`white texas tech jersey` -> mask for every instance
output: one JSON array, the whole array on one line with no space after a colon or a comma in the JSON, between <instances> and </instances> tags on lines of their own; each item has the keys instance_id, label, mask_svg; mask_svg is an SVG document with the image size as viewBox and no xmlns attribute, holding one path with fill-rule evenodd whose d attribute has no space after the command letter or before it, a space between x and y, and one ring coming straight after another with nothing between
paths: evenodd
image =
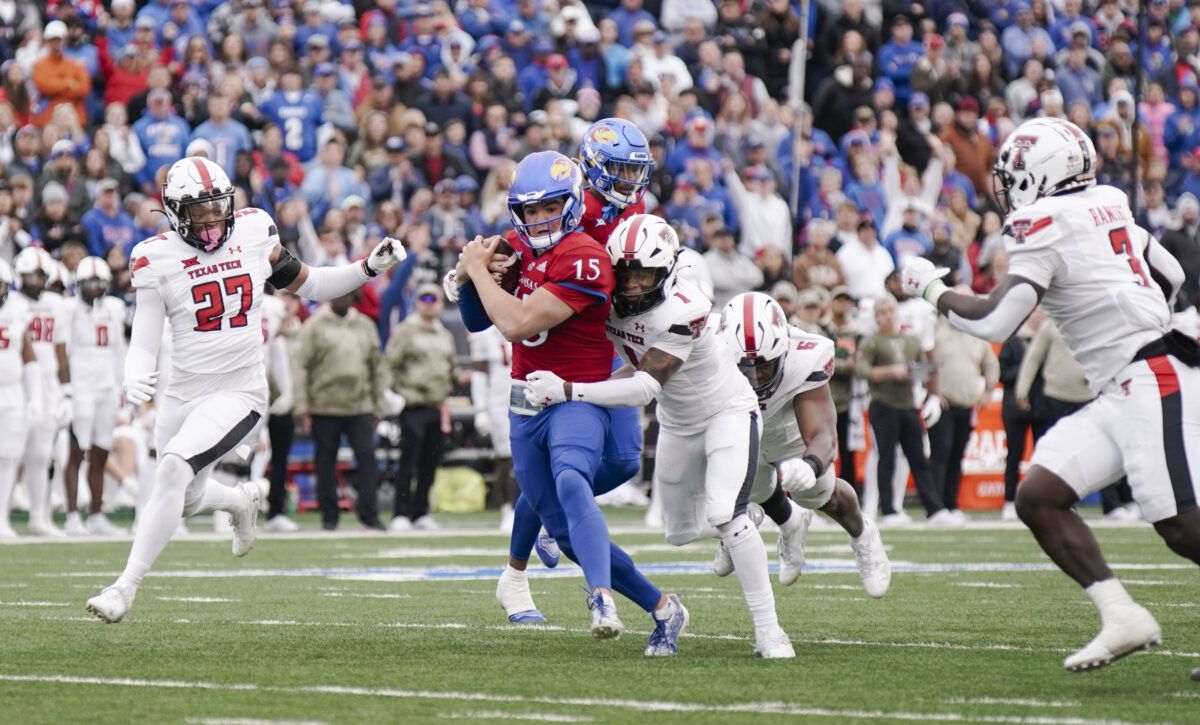
<instances>
[{"instance_id":1,"label":"white texas tech jersey","mask_svg":"<svg viewBox=\"0 0 1200 725\"><path fill-rule=\"evenodd\" d=\"M833 341L820 335L807 333L794 326L789 326L790 347L786 355L782 380L773 394L759 403L763 413L763 432L761 446L761 459L772 464L803 455L805 448L793 408L793 400L796 395L827 385L833 373L835 347Z\"/></svg>"},{"instance_id":2,"label":"white texas tech jersey","mask_svg":"<svg viewBox=\"0 0 1200 725\"><path fill-rule=\"evenodd\" d=\"M471 362L484 362L487 366L486 374L489 390L502 389L504 399L507 400L511 377L512 345L493 325L482 331L468 334L468 339Z\"/></svg>"},{"instance_id":3,"label":"white texas tech jersey","mask_svg":"<svg viewBox=\"0 0 1200 725\"><path fill-rule=\"evenodd\" d=\"M1059 328L1068 347L1085 370L1090 388L1097 393L1131 361L1138 350L1168 332L1171 316L1164 294L1152 278L1144 255L1151 235L1134 223L1125 193L1111 186L1098 186L1073 194L1043 198L1009 216L1005 229L1006 250L1009 257L1009 274L1027 279L1047 290L1040 303Z\"/></svg>"},{"instance_id":4,"label":"white texas tech jersey","mask_svg":"<svg viewBox=\"0 0 1200 725\"><path fill-rule=\"evenodd\" d=\"M68 323L66 301L62 295L49 291L43 291L37 300L26 299L29 307L30 317L29 328L33 342L33 347L44 382L49 382L50 386L46 390L58 390L58 360L55 350L56 345L63 342L66 333L65 328Z\"/></svg>"},{"instance_id":5,"label":"white texas tech jersey","mask_svg":"<svg viewBox=\"0 0 1200 725\"><path fill-rule=\"evenodd\" d=\"M22 379L23 362L22 355L24 335L29 326L31 315L27 298L15 291L10 291L5 302L0 308L0 409L24 406L24 397Z\"/></svg>"},{"instance_id":6,"label":"white texas tech jersey","mask_svg":"<svg viewBox=\"0 0 1200 725\"><path fill-rule=\"evenodd\" d=\"M184 242L173 230L140 242L132 251L130 267L135 289L154 288L160 292L166 307L172 339L170 391L184 399L220 388L220 376L240 371L255 374L265 390L262 306L265 280L270 276L269 253L279 239L273 218L260 209L248 208L234 213L234 228L227 243L209 254Z\"/></svg>"},{"instance_id":7,"label":"white texas tech jersey","mask_svg":"<svg viewBox=\"0 0 1200 725\"><path fill-rule=\"evenodd\" d=\"M684 280L675 279L668 282L665 301L643 314L621 318L612 312L606 323L607 334L623 360L636 368L649 349L655 348L684 361L682 366L665 384L658 399L657 417L663 428L682 433L691 433L704 430L713 416L730 411L754 411L757 407L756 396L748 381L741 375L708 322L711 303L699 289Z\"/></svg>"},{"instance_id":8,"label":"white texas tech jersey","mask_svg":"<svg viewBox=\"0 0 1200 725\"><path fill-rule=\"evenodd\" d=\"M103 295L89 305L78 297L67 300L69 326L64 330L72 384L76 390L105 391L116 389L122 381L125 343L124 338L125 328L126 306L123 301L113 296Z\"/></svg>"}]
</instances>

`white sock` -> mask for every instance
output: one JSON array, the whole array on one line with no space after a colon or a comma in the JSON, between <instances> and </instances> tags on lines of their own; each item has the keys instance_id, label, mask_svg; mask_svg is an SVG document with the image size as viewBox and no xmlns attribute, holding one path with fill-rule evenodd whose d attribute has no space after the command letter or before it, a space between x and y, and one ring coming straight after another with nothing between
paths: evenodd
<instances>
[{"instance_id":1,"label":"white sock","mask_svg":"<svg viewBox=\"0 0 1200 725\"><path fill-rule=\"evenodd\" d=\"M790 510L790 515L783 523L778 525L781 532L789 534L793 532L798 526L803 515L802 508L796 503L789 499L788 503Z\"/></svg>"},{"instance_id":2,"label":"white sock","mask_svg":"<svg viewBox=\"0 0 1200 725\"><path fill-rule=\"evenodd\" d=\"M667 597L663 606L659 607L652 612L652 617L657 621L665 621L676 614L676 606L672 600Z\"/></svg>"},{"instance_id":3,"label":"white sock","mask_svg":"<svg viewBox=\"0 0 1200 725\"><path fill-rule=\"evenodd\" d=\"M499 584L506 590L506 594L504 603L507 615L512 615L517 613L536 609L529 589L527 571L514 569L509 563L501 576Z\"/></svg>"},{"instance_id":4,"label":"white sock","mask_svg":"<svg viewBox=\"0 0 1200 725\"><path fill-rule=\"evenodd\" d=\"M743 514L718 527L723 541L734 564L734 570L741 586L757 632L778 627L778 622L768 568L767 552L760 533L748 516Z\"/></svg>"},{"instance_id":5,"label":"white sock","mask_svg":"<svg viewBox=\"0 0 1200 725\"><path fill-rule=\"evenodd\" d=\"M27 462L24 472L24 481L28 491L30 502L30 510L29 515L30 521L39 521L45 518L49 518L48 462L44 460L39 460L31 463Z\"/></svg>"},{"instance_id":6,"label":"white sock","mask_svg":"<svg viewBox=\"0 0 1200 725\"><path fill-rule=\"evenodd\" d=\"M1113 577L1095 583L1084 590L1099 610L1102 622L1106 621L1122 609L1135 604L1131 597L1117 578Z\"/></svg>"},{"instance_id":7,"label":"white sock","mask_svg":"<svg viewBox=\"0 0 1200 725\"><path fill-rule=\"evenodd\" d=\"M144 507L138 511L137 525L129 558L125 570L115 584L135 592L141 582L178 528L184 509L185 492L193 476L190 466L177 457L169 455L157 468L154 484Z\"/></svg>"},{"instance_id":8,"label":"white sock","mask_svg":"<svg viewBox=\"0 0 1200 725\"><path fill-rule=\"evenodd\" d=\"M0 524L10 524L10 511L9 506L13 489L16 482L16 474L18 463L17 459L5 458L0 458Z\"/></svg>"},{"instance_id":9,"label":"white sock","mask_svg":"<svg viewBox=\"0 0 1200 725\"><path fill-rule=\"evenodd\" d=\"M231 487L218 483L213 483L206 486L198 512L214 510L232 512L241 508L246 504L246 495L239 487Z\"/></svg>"}]
</instances>

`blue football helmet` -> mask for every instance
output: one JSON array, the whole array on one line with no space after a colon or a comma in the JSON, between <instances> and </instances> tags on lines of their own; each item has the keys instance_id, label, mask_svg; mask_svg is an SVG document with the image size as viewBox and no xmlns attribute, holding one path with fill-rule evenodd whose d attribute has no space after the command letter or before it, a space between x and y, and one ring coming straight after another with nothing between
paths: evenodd
<instances>
[{"instance_id":1,"label":"blue football helmet","mask_svg":"<svg viewBox=\"0 0 1200 725\"><path fill-rule=\"evenodd\" d=\"M577 163L563 154L553 151L541 151L529 155L518 164L508 191L507 200L511 222L519 237L533 249L538 250L546 249L556 244L569 232L578 227L584 211L583 188L583 175ZM525 223L525 208L527 204L544 201L565 196L562 213L557 217L532 224ZM536 236L530 233L532 228L549 225L552 230L557 221L558 230Z\"/></svg>"},{"instance_id":2,"label":"blue football helmet","mask_svg":"<svg viewBox=\"0 0 1200 725\"><path fill-rule=\"evenodd\" d=\"M580 149L580 161L592 188L606 200L622 209L641 200L648 186L654 165L648 142L643 132L630 122L616 118L608 118L595 122L584 134Z\"/></svg>"}]
</instances>

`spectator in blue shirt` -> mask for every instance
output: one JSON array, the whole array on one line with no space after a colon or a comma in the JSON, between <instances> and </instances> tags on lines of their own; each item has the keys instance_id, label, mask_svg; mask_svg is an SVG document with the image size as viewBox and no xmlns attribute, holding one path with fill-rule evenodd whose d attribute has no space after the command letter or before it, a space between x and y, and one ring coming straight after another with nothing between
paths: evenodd
<instances>
[{"instance_id":1,"label":"spectator in blue shirt","mask_svg":"<svg viewBox=\"0 0 1200 725\"><path fill-rule=\"evenodd\" d=\"M1103 101L1100 74L1087 63L1087 48L1073 47L1069 50L1067 63L1058 70L1054 79L1063 97L1064 106L1068 107L1078 102L1084 102L1092 109Z\"/></svg>"},{"instance_id":2,"label":"spectator in blue shirt","mask_svg":"<svg viewBox=\"0 0 1200 725\"><path fill-rule=\"evenodd\" d=\"M117 181L106 178L97 183L95 203L82 217L82 224L86 233L88 251L89 255L104 258L111 247L115 246L124 249L138 240L136 226L132 217L121 208Z\"/></svg>"},{"instance_id":3,"label":"spectator in blue shirt","mask_svg":"<svg viewBox=\"0 0 1200 725\"><path fill-rule=\"evenodd\" d=\"M235 175L235 163L238 153L244 152L249 153L255 149L248 129L240 122L231 118L231 101L220 94L214 92L207 97L208 120L196 127L190 138L204 138L213 145L215 155L213 159L232 179Z\"/></svg>"},{"instance_id":4,"label":"spectator in blue shirt","mask_svg":"<svg viewBox=\"0 0 1200 725\"><path fill-rule=\"evenodd\" d=\"M883 241L883 246L891 255L897 267L902 268L907 258L911 256L921 257L930 253L933 249L933 243L929 236L922 227L922 216L919 208L911 204L904 209L902 227L890 233Z\"/></svg>"},{"instance_id":5,"label":"spectator in blue shirt","mask_svg":"<svg viewBox=\"0 0 1200 725\"><path fill-rule=\"evenodd\" d=\"M305 48L309 38L316 35L324 36L327 40L336 36L336 28L332 23L326 22L321 13L321 0L305 0L302 7L302 23L297 27L294 42L295 49Z\"/></svg>"},{"instance_id":6,"label":"spectator in blue shirt","mask_svg":"<svg viewBox=\"0 0 1200 725\"><path fill-rule=\"evenodd\" d=\"M493 9L489 0L469 0L467 8L457 15L461 28L477 40L489 34L498 34L504 31L504 16Z\"/></svg>"},{"instance_id":7,"label":"spectator in blue shirt","mask_svg":"<svg viewBox=\"0 0 1200 725\"><path fill-rule=\"evenodd\" d=\"M115 56L118 50L128 45L133 39L135 34L134 13L136 6L135 0L112 0L110 19L102 31L107 41L109 53Z\"/></svg>"},{"instance_id":8,"label":"spectator in blue shirt","mask_svg":"<svg viewBox=\"0 0 1200 725\"><path fill-rule=\"evenodd\" d=\"M86 28L84 22L79 16L69 18L66 23L68 31L67 39L63 49L63 55L76 61L83 65L89 77L94 79L99 76L100 67L98 50L86 34Z\"/></svg>"},{"instance_id":9,"label":"spectator in blue shirt","mask_svg":"<svg viewBox=\"0 0 1200 725\"><path fill-rule=\"evenodd\" d=\"M1053 40L1046 30L1034 24L1034 17L1030 6L1023 0L1019 0L1015 5L1016 23L1006 28L1000 36L1008 77L1015 77L1019 75L1022 66L1027 59L1033 56L1036 41L1041 40L1048 52L1054 48Z\"/></svg>"},{"instance_id":10,"label":"spectator in blue shirt","mask_svg":"<svg viewBox=\"0 0 1200 725\"><path fill-rule=\"evenodd\" d=\"M302 163L310 161L316 153L316 131L323 121L323 98L316 92L304 92L304 80L298 69L292 68L283 71L280 88L263 103L262 112L265 117L279 126L284 135L284 149L295 154ZM335 74L334 68L327 62L315 68L316 79L332 79ZM331 89L332 92L340 93L340 89Z\"/></svg>"},{"instance_id":11,"label":"spectator in blue shirt","mask_svg":"<svg viewBox=\"0 0 1200 725\"><path fill-rule=\"evenodd\" d=\"M892 22L892 39L880 48L878 55L879 67L884 76L890 79L893 84L897 103L902 106L906 105L911 92L911 75L925 53L924 47L921 43L913 41L913 29L908 17L899 14Z\"/></svg>"},{"instance_id":12,"label":"spectator in blue shirt","mask_svg":"<svg viewBox=\"0 0 1200 725\"><path fill-rule=\"evenodd\" d=\"M330 208L340 207L347 197L354 195L366 198L370 195L369 188L360 180L355 172L344 165L346 150L342 142L336 138L331 138L322 148L317 159L306 170L306 176L300 187L301 195L309 206L314 223L318 224Z\"/></svg>"},{"instance_id":13,"label":"spectator in blue shirt","mask_svg":"<svg viewBox=\"0 0 1200 725\"><path fill-rule=\"evenodd\" d=\"M1168 117L1164 131L1164 143L1170 155L1170 166L1177 168L1182 168L1182 157L1197 146L1197 132L1200 127L1200 87L1192 80L1180 86L1178 96L1177 110Z\"/></svg>"},{"instance_id":14,"label":"spectator in blue shirt","mask_svg":"<svg viewBox=\"0 0 1200 725\"><path fill-rule=\"evenodd\" d=\"M135 179L141 186L148 186L153 190L158 169L163 166L169 166L183 157L186 146L191 135L191 128L183 119L175 115L170 92L163 89L155 89L147 95L147 111L133 126L146 156L146 162L141 171L136 174Z\"/></svg>"},{"instance_id":15,"label":"spectator in blue shirt","mask_svg":"<svg viewBox=\"0 0 1200 725\"><path fill-rule=\"evenodd\" d=\"M1082 14L1083 0L1065 0L1063 4L1063 11L1049 28L1049 33L1057 49L1061 50L1067 48L1071 45L1073 34L1080 29L1087 29L1088 44L1094 47L1098 47L1098 35L1094 26L1087 17Z\"/></svg>"},{"instance_id":16,"label":"spectator in blue shirt","mask_svg":"<svg viewBox=\"0 0 1200 725\"><path fill-rule=\"evenodd\" d=\"M690 170L690 166L693 159L707 159L719 168L721 164L721 155L713 146L713 130L712 123L704 116L698 116L687 122L685 141L677 144L667 159L667 170L671 173L676 174Z\"/></svg>"},{"instance_id":17,"label":"spectator in blue shirt","mask_svg":"<svg viewBox=\"0 0 1200 725\"><path fill-rule=\"evenodd\" d=\"M620 6L607 15L607 19L611 19L616 23L618 30L618 39L621 45L629 48L633 42L633 31L636 24L641 21L648 21L658 28L657 19L643 8L643 0L621 0Z\"/></svg>"}]
</instances>

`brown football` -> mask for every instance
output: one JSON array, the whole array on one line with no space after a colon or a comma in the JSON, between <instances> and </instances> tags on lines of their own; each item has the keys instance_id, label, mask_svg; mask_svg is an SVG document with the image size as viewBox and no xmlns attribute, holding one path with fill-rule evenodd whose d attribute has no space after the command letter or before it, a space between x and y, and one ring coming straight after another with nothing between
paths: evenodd
<instances>
[{"instance_id":1,"label":"brown football","mask_svg":"<svg viewBox=\"0 0 1200 725\"><path fill-rule=\"evenodd\" d=\"M520 276L520 268L519 261L514 249L502 238L497 245L495 253L497 257L502 255L507 258L503 262L502 271L499 271L498 284L505 290L511 293L515 290ZM497 264L494 260L492 267L495 269Z\"/></svg>"}]
</instances>

